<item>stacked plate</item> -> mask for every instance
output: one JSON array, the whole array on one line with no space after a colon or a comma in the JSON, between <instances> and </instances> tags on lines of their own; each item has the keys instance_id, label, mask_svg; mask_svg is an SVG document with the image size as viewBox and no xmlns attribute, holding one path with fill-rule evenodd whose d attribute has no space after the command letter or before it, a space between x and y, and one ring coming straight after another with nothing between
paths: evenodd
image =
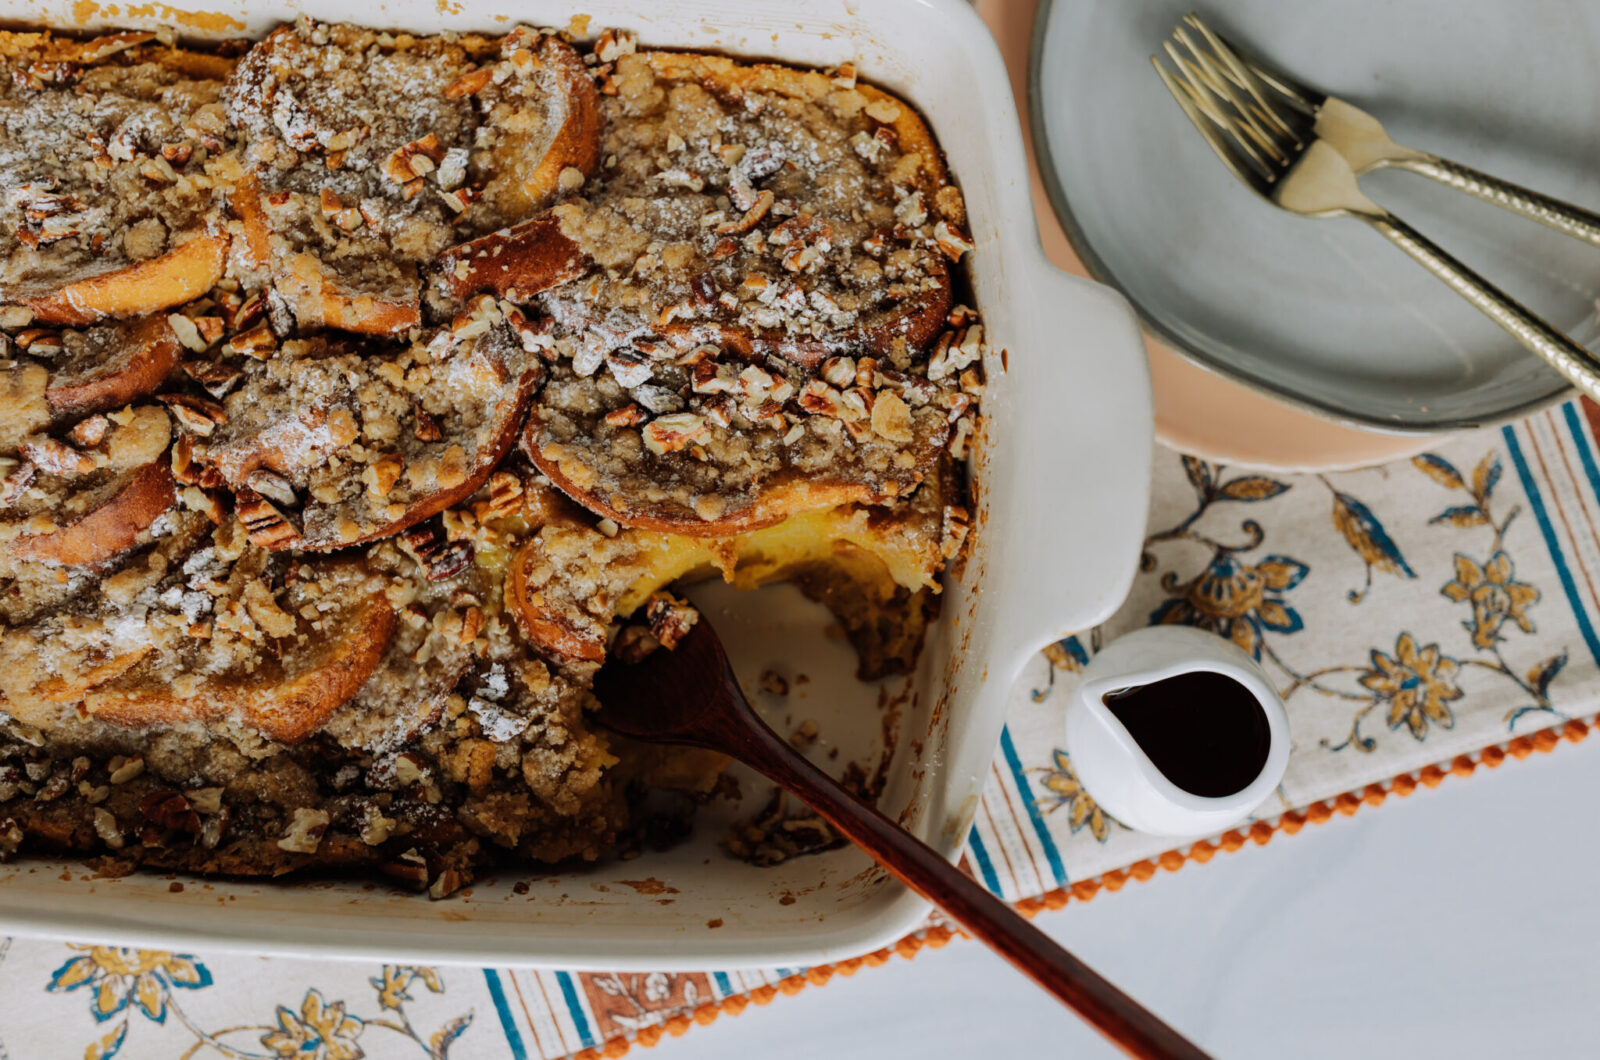
<instances>
[{"instance_id":1,"label":"stacked plate","mask_svg":"<svg viewBox=\"0 0 1600 1060\"><path fill-rule=\"evenodd\" d=\"M1189 6L1189 0L1041 0L1029 69L1029 101L1040 169L1052 208L1089 272L1125 292L1156 339L1192 363L1172 366L1155 357L1159 421L1169 440L1235 459L1333 466L1424 447L1433 435L1518 418L1571 395L1563 379L1365 226L1351 222L1312 222L1265 206L1220 165L1152 71L1148 60ZM1590 208L1600 206L1600 162L1589 131L1600 127L1599 6L1579 0L1542 0L1538 5L1429 1L1401 5L1365 0L1287 5L1267 0L1237 0L1203 15L1222 33L1321 89L1348 99L1382 119L1396 139ZM1600 251L1410 174L1381 171L1362 179L1363 188L1581 344L1600 349ZM1278 461L1261 417L1276 431L1312 430L1326 437L1325 450ZM1312 417L1266 411L1279 401L1354 430L1315 424ZM1210 404L1195 401L1195 378L1213 373L1229 381L1207 383ZM1163 375L1189 380L1164 401Z\"/></svg>"}]
</instances>

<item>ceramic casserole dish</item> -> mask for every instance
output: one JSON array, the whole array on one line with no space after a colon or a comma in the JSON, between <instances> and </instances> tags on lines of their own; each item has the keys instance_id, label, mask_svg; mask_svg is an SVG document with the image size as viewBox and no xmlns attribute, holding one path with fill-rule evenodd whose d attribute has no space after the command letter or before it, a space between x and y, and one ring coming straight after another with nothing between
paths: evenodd
<instances>
[{"instance_id":1,"label":"ceramic casserole dish","mask_svg":"<svg viewBox=\"0 0 1600 1060\"><path fill-rule=\"evenodd\" d=\"M643 45L716 51L825 67L852 60L860 73L923 109L964 192L976 249L966 260L990 341L985 429L972 457L977 502L967 558L949 574L940 616L912 676L884 688L854 681L849 651L821 636L817 609L791 589L762 590L758 609L716 586L698 600L712 612L747 683L771 660L798 651L814 685L802 709L842 746L885 744L881 806L954 860L962 851L1002 729L1009 690L1025 661L1048 641L1106 618L1121 601L1133 572L1144 526L1151 448L1151 416L1143 346L1131 311L1111 290L1053 269L1040 250L1016 112L999 51L976 14L961 0L742 0L659 0L655 2L532 0L393 0L381 6L339 0L216 0L204 14L70 0L0 0L6 22L91 30L171 25L193 39L254 36L300 15L429 33L447 29L501 32L516 22L574 30L590 38L606 26L633 30ZM0 867L0 932L269 953L490 964L543 964L575 969L692 969L809 965L842 959L883 946L917 927L927 907L854 849L836 849L762 869L733 859L720 842L744 808L714 803L703 808L691 837L668 849L569 870L508 873L437 903L360 881L188 881L178 893L158 874L101 880L82 864L28 859ZM758 809L767 792L745 781L746 800ZM805 656L808 623L821 645ZM891 704L895 724L881 724L884 703Z\"/></svg>"}]
</instances>

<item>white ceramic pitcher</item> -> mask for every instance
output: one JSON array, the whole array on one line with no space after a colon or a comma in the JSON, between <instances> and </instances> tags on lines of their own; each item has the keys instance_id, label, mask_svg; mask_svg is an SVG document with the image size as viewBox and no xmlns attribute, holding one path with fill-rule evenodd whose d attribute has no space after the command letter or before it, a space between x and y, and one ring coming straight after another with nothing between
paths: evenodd
<instances>
[{"instance_id":1,"label":"white ceramic pitcher","mask_svg":"<svg viewBox=\"0 0 1600 1060\"><path fill-rule=\"evenodd\" d=\"M1066 711L1066 748L1079 781L1105 812L1134 830L1172 837L1197 837L1224 830L1249 816L1271 796L1284 774L1290 752L1290 730L1283 703L1252 658L1225 638L1195 627L1151 626L1120 637L1093 656ZM1106 703L1106 695L1197 672L1213 672L1235 680L1255 698L1265 718L1268 736L1266 758L1255 778L1231 794L1212 798L1183 790L1165 776ZM1205 702L1196 702L1193 709L1205 710Z\"/></svg>"}]
</instances>

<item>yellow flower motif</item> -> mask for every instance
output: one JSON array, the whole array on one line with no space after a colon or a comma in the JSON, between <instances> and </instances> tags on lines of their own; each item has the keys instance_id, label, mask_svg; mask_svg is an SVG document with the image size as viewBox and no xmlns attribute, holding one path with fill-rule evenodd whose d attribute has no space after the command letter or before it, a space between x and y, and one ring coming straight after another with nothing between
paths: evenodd
<instances>
[{"instance_id":1,"label":"yellow flower motif","mask_svg":"<svg viewBox=\"0 0 1600 1060\"><path fill-rule=\"evenodd\" d=\"M356 1042L364 1027L364 1022L358 1017L346 1014L344 1001L325 1002L319 991L311 989L307 993L297 1013L280 1004L276 1011L279 1028L262 1036L261 1042L276 1057L298 1060L360 1060L366 1055Z\"/></svg>"},{"instance_id":2,"label":"yellow flower motif","mask_svg":"<svg viewBox=\"0 0 1600 1060\"><path fill-rule=\"evenodd\" d=\"M1442 654L1435 643L1419 650L1410 633L1403 633L1398 638L1394 657L1375 649L1371 651L1372 668L1358 678L1361 684L1389 704L1387 723L1392 730L1406 724L1415 739L1422 740L1431 721L1446 729L1453 727L1454 721L1448 702L1461 698L1464 693L1453 681L1461 666L1457 661Z\"/></svg>"},{"instance_id":3,"label":"yellow flower motif","mask_svg":"<svg viewBox=\"0 0 1600 1060\"><path fill-rule=\"evenodd\" d=\"M377 992L381 1008L399 1011L405 1002L412 1000L408 990L414 981L421 979L432 993L443 993L443 983L437 971L431 967L413 966L399 966L385 964L380 976L368 980Z\"/></svg>"},{"instance_id":4,"label":"yellow flower motif","mask_svg":"<svg viewBox=\"0 0 1600 1060\"><path fill-rule=\"evenodd\" d=\"M1497 552L1482 567L1469 557L1459 553L1454 556L1456 577L1442 587L1442 594L1457 603L1470 601L1473 611L1473 618L1463 626L1472 634L1473 644L1480 649L1489 649L1504 638L1499 633L1506 620L1512 620L1524 633L1532 633L1535 627L1526 610L1540 598L1539 590L1529 584L1515 581L1512 559L1502 550Z\"/></svg>"},{"instance_id":5,"label":"yellow flower motif","mask_svg":"<svg viewBox=\"0 0 1600 1060\"><path fill-rule=\"evenodd\" d=\"M1097 841L1105 842L1108 834L1108 820L1102 810L1077 779L1066 753L1058 749L1053 752L1054 768L1044 770L1043 785L1051 794L1050 798L1039 801L1048 803L1046 813L1066 806L1069 816L1069 828L1074 834L1087 825Z\"/></svg>"},{"instance_id":6,"label":"yellow flower motif","mask_svg":"<svg viewBox=\"0 0 1600 1060\"><path fill-rule=\"evenodd\" d=\"M212 979L208 970L191 956L162 951L98 946L74 946L83 953L70 959L54 972L46 990L52 992L66 992L82 988L92 989L90 1010L97 1022L104 1022L122 1012L132 1003L150 1020L163 1024L166 1018L168 994L171 988L199 989L211 985Z\"/></svg>"},{"instance_id":7,"label":"yellow flower motif","mask_svg":"<svg viewBox=\"0 0 1600 1060\"><path fill-rule=\"evenodd\" d=\"M1218 554L1203 572L1176 597L1166 601L1150 615L1150 624L1185 624L1207 629L1229 639L1259 661L1264 630L1288 634L1303 629L1303 621L1297 611L1286 603L1281 595L1299 584L1310 570L1306 564L1285 556L1271 555L1254 564L1243 563L1227 552ZM1163 587L1170 592L1181 591L1174 579L1163 579Z\"/></svg>"}]
</instances>

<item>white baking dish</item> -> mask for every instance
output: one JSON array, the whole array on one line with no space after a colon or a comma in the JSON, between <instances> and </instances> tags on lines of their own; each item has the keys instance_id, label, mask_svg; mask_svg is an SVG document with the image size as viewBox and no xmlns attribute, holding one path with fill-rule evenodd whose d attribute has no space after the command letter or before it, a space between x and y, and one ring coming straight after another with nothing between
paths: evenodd
<instances>
[{"instance_id":1,"label":"white baking dish","mask_svg":"<svg viewBox=\"0 0 1600 1060\"><path fill-rule=\"evenodd\" d=\"M1052 639L1107 617L1127 591L1144 528L1152 433L1146 368L1136 322L1123 302L1106 288L1055 271L1040 251L1015 107L1001 57L986 28L963 0L580 0L462 0L393 0L380 6L339 0L216 0L221 10L180 20L179 31L198 37L256 35L299 14L428 32L444 29L504 30L514 20L559 27L586 13L590 35L609 25L634 29L643 43L829 65L852 59L860 72L923 109L964 191L977 250L969 258L976 297L992 343L985 406L989 428L975 456L979 502L969 559L951 584L899 720L881 805L953 859L962 850L1001 730L1008 691L1026 658ZM80 864L32 861L0 868L0 932L59 935L136 943L443 962L548 964L575 969L688 969L807 965L843 959L884 945L917 927L927 907L850 848L759 869L734 860L718 846L734 811L713 804L689 841L663 853L540 877L520 896L508 876L441 903L356 883L190 882L177 894L157 875L98 881ZM878 732L878 690L853 682L838 644L792 632L789 592L763 598L758 625L718 619L746 676L772 661L787 661L813 678L809 699L789 703L792 722L810 716L851 753L858 732ZM0 0L0 19L65 27L153 27L159 23L79 0ZM799 625L820 626L814 607L794 607ZM765 795L744 783L753 806Z\"/></svg>"}]
</instances>

